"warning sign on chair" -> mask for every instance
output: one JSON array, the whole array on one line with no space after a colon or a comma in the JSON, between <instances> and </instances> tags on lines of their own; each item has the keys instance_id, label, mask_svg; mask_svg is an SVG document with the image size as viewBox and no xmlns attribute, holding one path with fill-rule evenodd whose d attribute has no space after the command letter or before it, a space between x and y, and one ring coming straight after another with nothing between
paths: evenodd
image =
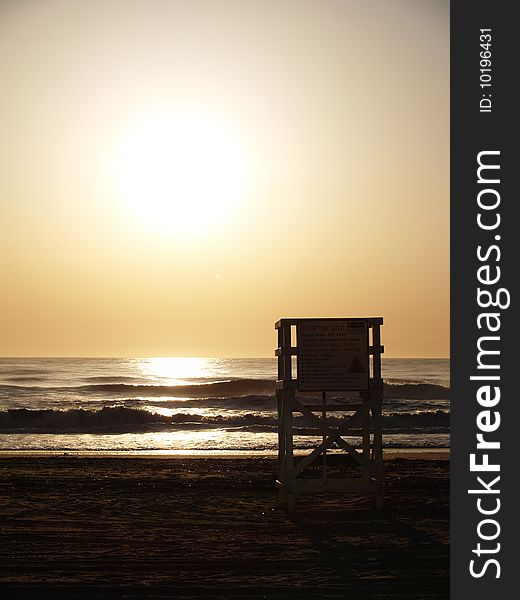
<instances>
[{"instance_id":1,"label":"warning sign on chair","mask_svg":"<svg viewBox=\"0 0 520 600\"><path fill-rule=\"evenodd\" d=\"M297 382L299 391L335 391L364 390L368 389L369 380L368 333L368 323L364 320L345 319L329 320L311 320L303 319L297 323L297 346L298 350L297 367Z\"/></svg>"}]
</instances>

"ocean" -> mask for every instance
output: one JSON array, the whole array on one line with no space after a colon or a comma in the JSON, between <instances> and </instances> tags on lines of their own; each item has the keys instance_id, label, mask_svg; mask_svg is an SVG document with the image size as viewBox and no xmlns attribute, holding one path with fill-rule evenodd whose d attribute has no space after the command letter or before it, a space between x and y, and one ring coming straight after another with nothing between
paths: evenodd
<instances>
[{"instance_id":1,"label":"ocean","mask_svg":"<svg viewBox=\"0 0 520 600\"><path fill-rule=\"evenodd\" d=\"M276 359L165 358L0 358L0 451L112 452L165 454L172 453L277 453L277 426L274 384L276 377ZM384 447L389 448L449 448L449 359L383 359L385 398L383 406ZM307 436L295 435L295 448L301 450L311 447L316 440ZM304 417L296 417L294 423L297 432L305 427ZM327 420L331 426L340 421L332 416ZM345 438L357 445L358 437Z\"/></svg>"}]
</instances>

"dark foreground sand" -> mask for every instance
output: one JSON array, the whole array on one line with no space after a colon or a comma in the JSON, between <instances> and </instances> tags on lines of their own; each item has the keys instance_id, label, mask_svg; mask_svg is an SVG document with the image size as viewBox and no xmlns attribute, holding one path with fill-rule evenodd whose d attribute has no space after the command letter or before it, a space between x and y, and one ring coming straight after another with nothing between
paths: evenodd
<instances>
[{"instance_id":1,"label":"dark foreground sand","mask_svg":"<svg viewBox=\"0 0 520 600\"><path fill-rule=\"evenodd\" d=\"M0 459L0 597L5 598L141 598L284 599L429 599L448 598L449 558L449 461L437 458L391 458L386 461L388 490L385 510L377 513L371 501L358 496L313 496L300 499L296 515L289 515L277 507L277 492L273 486L275 460L267 458L232 459L198 458L151 459L63 457L13 458Z\"/></svg>"}]
</instances>

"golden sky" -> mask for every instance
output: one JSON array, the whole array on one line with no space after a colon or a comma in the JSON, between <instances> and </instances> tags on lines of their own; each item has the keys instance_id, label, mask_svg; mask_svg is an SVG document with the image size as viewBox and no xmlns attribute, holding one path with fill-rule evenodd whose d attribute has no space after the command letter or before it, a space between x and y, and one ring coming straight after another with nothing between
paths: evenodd
<instances>
[{"instance_id":1,"label":"golden sky","mask_svg":"<svg viewBox=\"0 0 520 600\"><path fill-rule=\"evenodd\" d=\"M388 357L443 357L449 353L449 4L442 0L41 0L5 0L0 3L0 201L1 242L0 355L13 356L272 356L275 342L274 322L281 317L384 317L383 339Z\"/></svg>"}]
</instances>

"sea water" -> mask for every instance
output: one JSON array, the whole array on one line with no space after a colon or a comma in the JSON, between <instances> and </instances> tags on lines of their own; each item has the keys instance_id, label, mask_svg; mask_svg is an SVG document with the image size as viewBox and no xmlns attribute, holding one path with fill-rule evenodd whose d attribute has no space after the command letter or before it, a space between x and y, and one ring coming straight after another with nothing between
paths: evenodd
<instances>
[{"instance_id":1,"label":"sea water","mask_svg":"<svg viewBox=\"0 0 520 600\"><path fill-rule=\"evenodd\" d=\"M275 453L277 446L277 426L274 384L276 377L276 359L166 358L0 358L0 450L123 452L256 452ZM383 405L384 446L388 448L449 448L449 359L383 359L385 398ZM317 440L301 435L295 435L295 448L300 449L311 447ZM295 433L306 425L302 417L295 416ZM330 425L339 424L339 417L332 416L327 418ZM358 438L346 438L357 445Z\"/></svg>"}]
</instances>

